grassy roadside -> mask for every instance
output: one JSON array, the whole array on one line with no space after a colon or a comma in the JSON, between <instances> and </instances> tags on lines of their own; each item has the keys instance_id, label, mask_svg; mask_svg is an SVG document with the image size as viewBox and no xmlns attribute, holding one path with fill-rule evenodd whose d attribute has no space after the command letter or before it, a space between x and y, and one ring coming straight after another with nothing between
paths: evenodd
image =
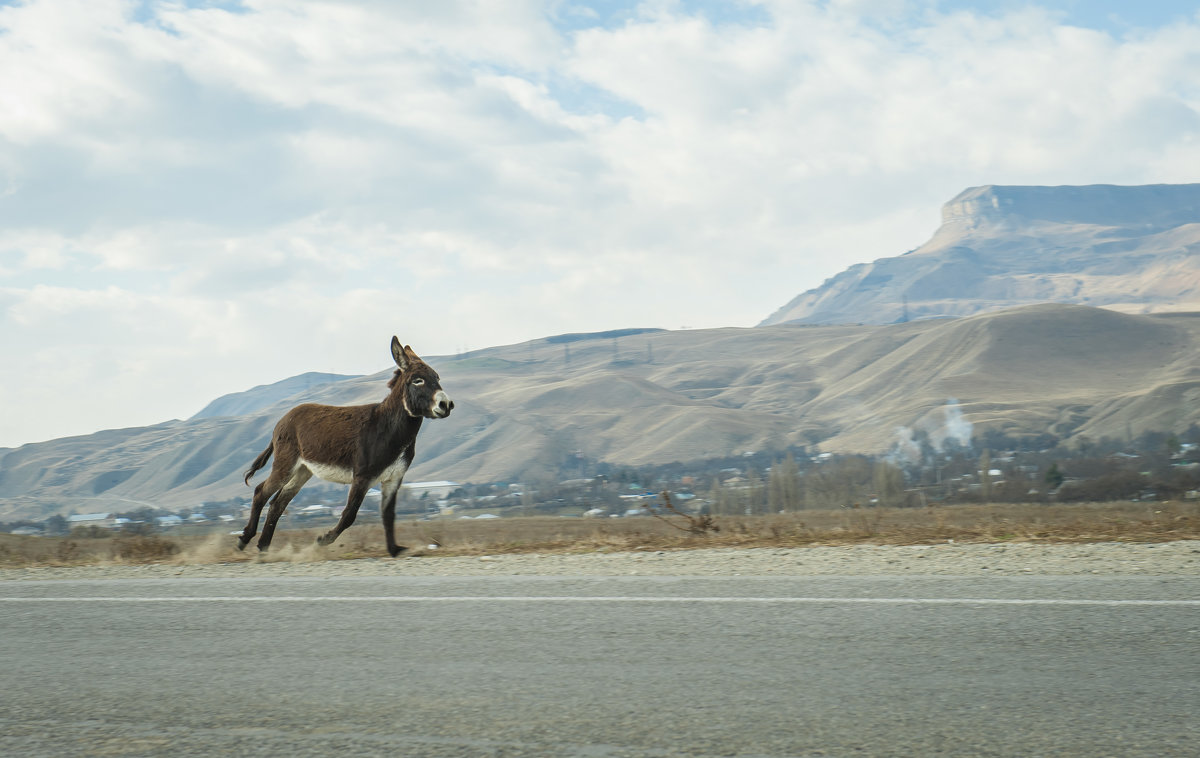
<instances>
[{"instance_id":1,"label":"grassy roadside","mask_svg":"<svg viewBox=\"0 0 1200 758\"><path fill-rule=\"evenodd\" d=\"M398 540L424 555L472 555L530 552L583 552L738 547L789 547L866 544L895 545L955 542L1088 542L1105 541L1156 542L1200 538L1200 503L1116 503L1057 505L1022 505L1004 504L905 509L879 508L802 512L754 516L719 516L714 519L719 531L696 534L687 532L688 522L680 517L657 518L589 519L536 517L489 520L407 521L398 524ZM163 563L180 564L250 561L316 561L386 556L378 520L365 516L333 546L318 549L313 542L328 527L278 532L270 553L261 556L252 547L242 554L233 549L236 538L225 533L206 536L108 536L97 538L42 538L0 534L0 567Z\"/></svg>"}]
</instances>

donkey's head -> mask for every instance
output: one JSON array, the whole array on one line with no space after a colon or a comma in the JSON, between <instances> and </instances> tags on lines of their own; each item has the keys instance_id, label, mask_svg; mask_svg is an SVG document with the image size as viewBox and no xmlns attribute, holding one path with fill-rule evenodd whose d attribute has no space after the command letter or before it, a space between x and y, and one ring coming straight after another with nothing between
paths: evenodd
<instances>
[{"instance_id":1,"label":"donkey's head","mask_svg":"<svg viewBox=\"0 0 1200 758\"><path fill-rule=\"evenodd\" d=\"M398 369L388 384L394 395L399 392L404 410L408 415L416 417L443 418L449 415L455 404L441 387L439 375L408 346L402 346L398 338L394 336L391 345L391 352Z\"/></svg>"}]
</instances>

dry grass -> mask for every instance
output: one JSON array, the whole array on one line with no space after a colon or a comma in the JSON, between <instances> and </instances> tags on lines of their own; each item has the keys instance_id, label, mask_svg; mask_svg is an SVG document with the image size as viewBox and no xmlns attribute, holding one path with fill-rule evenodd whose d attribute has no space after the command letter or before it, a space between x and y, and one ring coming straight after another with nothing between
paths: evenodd
<instances>
[{"instance_id":1,"label":"dry grass","mask_svg":"<svg viewBox=\"0 0 1200 758\"><path fill-rule=\"evenodd\" d=\"M417 554L468 555L526 552L582 552L713 547L792 547L814 545L888 544L927 544L941 542L1083 542L1106 541L1153 542L1200 538L1200 503L1106 503L1075 505L985 505L906 509L881 508L802 512L774 515L713 517L720 532L694 535L655 518L595 519L533 517L482 521L466 520L424 522L408 521L398 524L398 539ZM335 545L319 549L313 540L328 527L279 532L270 552L261 556L251 546L244 554L234 550L235 536L223 534L196 536L107 537L94 539L21 537L0 534L0 566L166 563L181 564L239 562L315 561L387 556L377 520L363 518L362 523L345 532Z\"/></svg>"}]
</instances>

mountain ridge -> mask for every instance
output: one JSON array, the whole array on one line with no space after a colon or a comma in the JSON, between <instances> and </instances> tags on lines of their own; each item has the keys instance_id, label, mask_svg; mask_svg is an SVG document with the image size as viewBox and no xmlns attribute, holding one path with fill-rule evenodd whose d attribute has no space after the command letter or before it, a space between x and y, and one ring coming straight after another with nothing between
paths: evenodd
<instances>
[{"instance_id":1,"label":"mountain ridge","mask_svg":"<svg viewBox=\"0 0 1200 758\"><path fill-rule=\"evenodd\" d=\"M267 408L289 397L330 383L357 378L359 376L316 372L307 372L277 382L257 386L245 391L231 393L218 397L192 416L189 420L214 417L243 415Z\"/></svg>"},{"instance_id":2,"label":"mountain ridge","mask_svg":"<svg viewBox=\"0 0 1200 758\"><path fill-rule=\"evenodd\" d=\"M543 339L448 357L428 357L457 405L454 415L423 427L409 480L446 479L464 482L520 481L556 475L568 458L632 466L723 457L749 451L779 451L798 445L828 452L884 453L904 449L923 431L933 440L969 441L972 433L992 429L1017 437L1052 434L1064 440L1183 430L1200 421L1200 314L1132 315L1088 306L1045 304L956 318L883 325L777 326L635 333L618 338L621 360L615 361L611 339L579 340L566 345ZM245 415L203 418L26 445L0 454L0 519L43 518L53 512L117 509L121 503L152 503L173 508L250 494L241 477L281 414L300 401L347 405L381 400L391 368L374 374L320 385Z\"/></svg>"}]
</instances>

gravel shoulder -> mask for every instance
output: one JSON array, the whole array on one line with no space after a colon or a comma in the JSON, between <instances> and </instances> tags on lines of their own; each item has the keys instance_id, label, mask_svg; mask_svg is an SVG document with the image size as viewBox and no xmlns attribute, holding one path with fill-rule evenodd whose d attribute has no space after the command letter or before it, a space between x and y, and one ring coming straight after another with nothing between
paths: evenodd
<instances>
[{"instance_id":1,"label":"gravel shoulder","mask_svg":"<svg viewBox=\"0 0 1200 758\"><path fill-rule=\"evenodd\" d=\"M738 548L624 552L503 554L469 557L426 555L397 559L311 560L309 556L267 556L252 562L221 563L181 561L169 564L44 567L0 569L0 581L72 579L281 577L542 575L547 576L609 576L632 575L685 576L942 575L971 576L1062 575L1200 575L1200 540L1159 543L977 544L956 543L909 546L861 546L781 548Z\"/></svg>"}]
</instances>

